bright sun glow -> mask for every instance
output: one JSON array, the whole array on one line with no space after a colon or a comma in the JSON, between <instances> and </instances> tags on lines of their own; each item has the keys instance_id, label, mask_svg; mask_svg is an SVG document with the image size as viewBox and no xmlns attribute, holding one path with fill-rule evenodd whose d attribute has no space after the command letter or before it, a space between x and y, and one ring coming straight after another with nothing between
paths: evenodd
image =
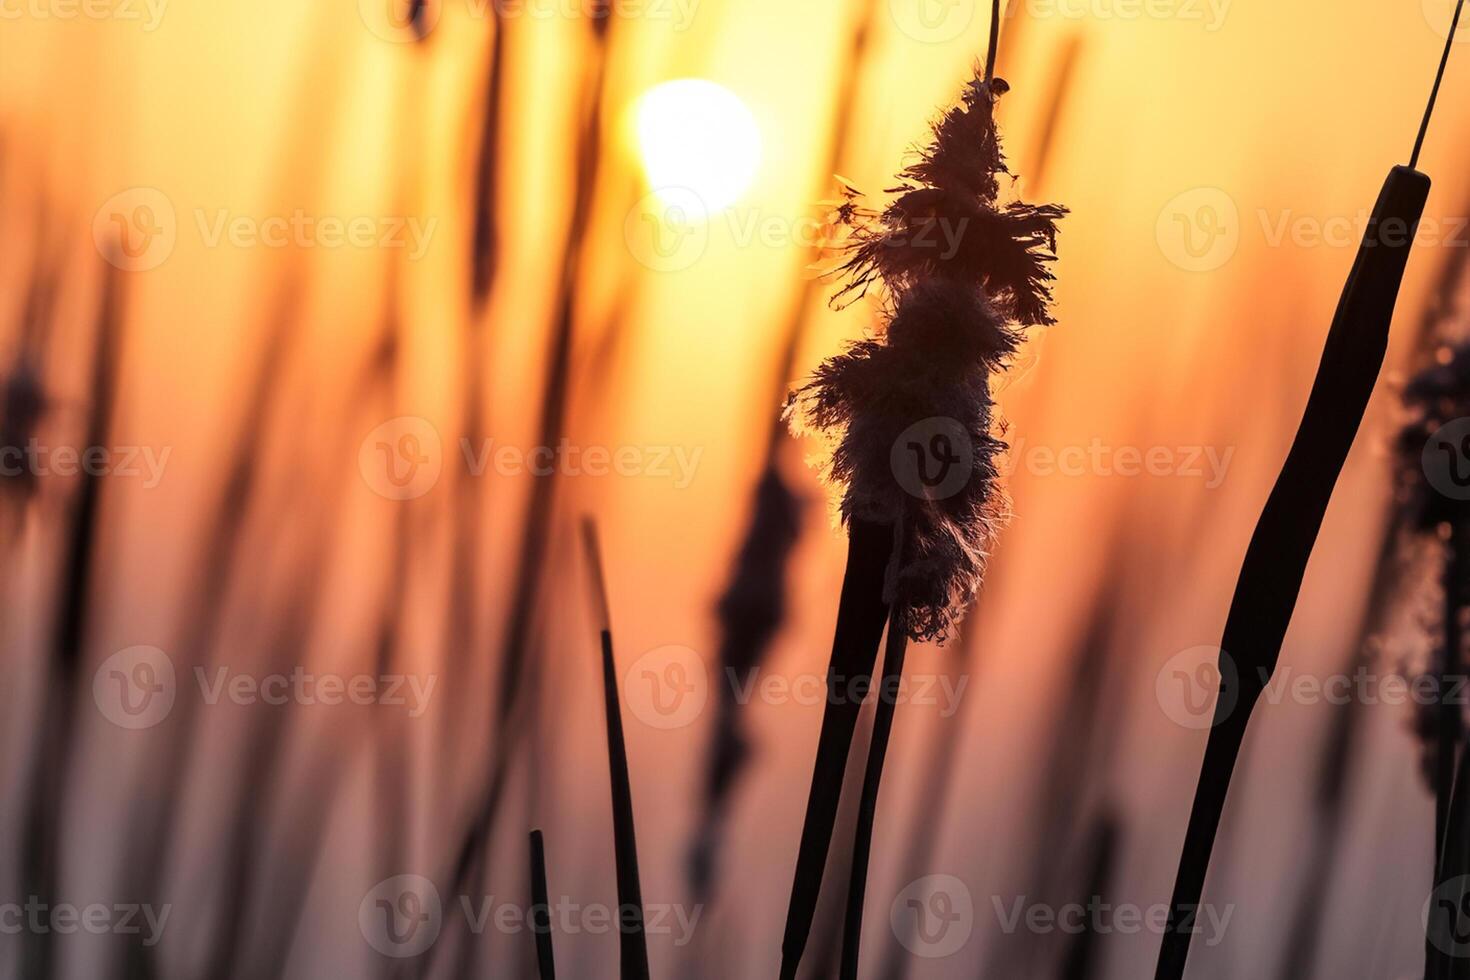
<instances>
[{"instance_id":1,"label":"bright sun glow","mask_svg":"<svg viewBox=\"0 0 1470 980\"><path fill-rule=\"evenodd\" d=\"M734 204L749 187L760 165L761 135L754 116L735 94L721 86L703 79L680 79L659 84L644 94L636 106L636 129L638 145L648 183L664 200L686 201L692 191L708 215Z\"/></svg>"}]
</instances>

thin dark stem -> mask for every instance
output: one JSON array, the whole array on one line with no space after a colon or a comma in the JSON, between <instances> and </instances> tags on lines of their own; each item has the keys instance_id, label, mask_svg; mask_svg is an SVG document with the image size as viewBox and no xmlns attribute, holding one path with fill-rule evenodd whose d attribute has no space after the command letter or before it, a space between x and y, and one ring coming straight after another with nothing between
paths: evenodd
<instances>
[{"instance_id":1,"label":"thin dark stem","mask_svg":"<svg viewBox=\"0 0 1470 980\"><path fill-rule=\"evenodd\" d=\"M530 833L530 860L532 895L532 924L536 945L539 976L540 980L555 980L554 952L549 909L549 890L547 876L544 838L540 829Z\"/></svg>"},{"instance_id":2,"label":"thin dark stem","mask_svg":"<svg viewBox=\"0 0 1470 980\"><path fill-rule=\"evenodd\" d=\"M849 551L840 600L828 676L828 702L825 706L782 946L781 980L794 980L810 935L835 825L845 769L862 703L850 695L850 686L855 678L870 676L889 610L884 598L885 575L893 550L893 527L856 519L852 520L849 535Z\"/></svg>"},{"instance_id":3,"label":"thin dark stem","mask_svg":"<svg viewBox=\"0 0 1470 980\"><path fill-rule=\"evenodd\" d=\"M856 980L860 956L861 934L866 884L879 792L886 754L891 735L898 696L898 682L902 675L908 640L901 612L891 616L881 682L878 689L874 728L868 754L853 848L853 859L847 901L840 976L844 980Z\"/></svg>"},{"instance_id":4,"label":"thin dark stem","mask_svg":"<svg viewBox=\"0 0 1470 980\"><path fill-rule=\"evenodd\" d=\"M603 622L601 630L602 668L614 830L620 942L620 980L648 980L649 971L629 763L626 748L611 631L607 623L606 579L603 570L595 527L589 519L582 524L583 540L592 586Z\"/></svg>"},{"instance_id":5,"label":"thin dark stem","mask_svg":"<svg viewBox=\"0 0 1470 980\"><path fill-rule=\"evenodd\" d=\"M1416 140L1409 164L1409 168L1416 168L1425 139L1455 39L1465 0L1458 0L1448 34L1446 44Z\"/></svg>"}]
</instances>

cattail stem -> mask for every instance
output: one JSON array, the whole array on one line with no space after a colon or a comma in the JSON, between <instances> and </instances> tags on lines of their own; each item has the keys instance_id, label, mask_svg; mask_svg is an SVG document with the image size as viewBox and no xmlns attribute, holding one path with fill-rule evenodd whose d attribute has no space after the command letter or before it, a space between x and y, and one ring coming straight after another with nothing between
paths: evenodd
<instances>
[{"instance_id":1,"label":"cattail stem","mask_svg":"<svg viewBox=\"0 0 1470 980\"><path fill-rule=\"evenodd\" d=\"M1461 610L1466 607L1465 585L1470 557L1470 528L1463 519L1452 522L1443 577L1444 604L1443 617L1443 634L1437 709L1437 743L1435 780L1436 802L1436 867L1443 854L1443 842L1448 831L1448 819L1458 751L1463 730L1462 705L1449 695L1462 672L1463 625L1460 620Z\"/></svg>"},{"instance_id":2,"label":"cattail stem","mask_svg":"<svg viewBox=\"0 0 1470 980\"><path fill-rule=\"evenodd\" d=\"M1460 980L1470 976L1470 952L1460 938L1464 935L1466 884L1470 869L1470 751L1461 756L1448 821L1448 831L1444 844L1444 856L1439 867L1429 905L1426 934L1431 954L1426 965L1425 980Z\"/></svg>"},{"instance_id":3,"label":"cattail stem","mask_svg":"<svg viewBox=\"0 0 1470 980\"><path fill-rule=\"evenodd\" d=\"M555 980L554 952L550 918L549 899L544 840L542 832L536 829L530 833L530 868L532 892L532 928L535 935L539 976L540 980Z\"/></svg>"},{"instance_id":4,"label":"cattail stem","mask_svg":"<svg viewBox=\"0 0 1470 980\"><path fill-rule=\"evenodd\" d=\"M898 695L898 683L902 675L908 640L900 610L891 616L881 682L877 694L874 728L869 749L856 830L844 928L840 977L844 980L856 980L860 955L861 933L867 877L877 805L886 753L891 736Z\"/></svg>"},{"instance_id":5,"label":"cattail stem","mask_svg":"<svg viewBox=\"0 0 1470 980\"><path fill-rule=\"evenodd\" d=\"M849 547L828 674L828 701L824 712L782 948L781 980L794 980L810 934L841 795L844 769L862 704L847 693L844 686L856 677L870 676L889 611L884 595L886 574L893 551L893 526L853 518L850 523Z\"/></svg>"},{"instance_id":6,"label":"cattail stem","mask_svg":"<svg viewBox=\"0 0 1470 980\"><path fill-rule=\"evenodd\" d=\"M988 83L994 78L999 45L999 34L1002 11L1001 0L992 0L992 5L985 72L985 79Z\"/></svg>"},{"instance_id":7,"label":"cattail stem","mask_svg":"<svg viewBox=\"0 0 1470 980\"><path fill-rule=\"evenodd\" d=\"M1409 168L1416 168L1423 146L1452 49L1455 42L1459 24L1463 11L1465 0L1458 0L1449 29L1446 43L1427 105L1416 139L1409 163Z\"/></svg>"},{"instance_id":8,"label":"cattail stem","mask_svg":"<svg viewBox=\"0 0 1470 980\"><path fill-rule=\"evenodd\" d=\"M1255 530L1240 575L1222 640L1222 673L1232 665L1238 677L1239 698L1220 700L1202 765L1155 980L1182 980L1191 934L1229 784L1252 708L1275 670L1283 640L1330 497L1362 419L1386 351L1390 323L1411 246L1429 192L1429 178L1409 168L1395 167L1384 185L1328 335L1322 359L1296 439Z\"/></svg>"}]
</instances>

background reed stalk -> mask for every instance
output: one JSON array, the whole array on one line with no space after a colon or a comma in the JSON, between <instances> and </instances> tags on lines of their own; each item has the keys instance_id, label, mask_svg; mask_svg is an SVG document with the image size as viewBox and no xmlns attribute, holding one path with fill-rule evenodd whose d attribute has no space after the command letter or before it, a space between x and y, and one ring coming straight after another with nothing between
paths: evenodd
<instances>
[{"instance_id":1,"label":"background reed stalk","mask_svg":"<svg viewBox=\"0 0 1470 980\"><path fill-rule=\"evenodd\" d=\"M533 830L530 835L530 879L532 883L532 926L535 936L539 980L555 980L554 944L549 913L549 898L544 837L540 830Z\"/></svg>"},{"instance_id":2,"label":"background reed stalk","mask_svg":"<svg viewBox=\"0 0 1470 980\"><path fill-rule=\"evenodd\" d=\"M718 658L723 670L742 676L761 666L785 618L790 562L800 534L801 502L784 472L782 458L788 437L779 418L774 418L765 442L761 472L753 488L749 521L726 588L717 605L720 632ZM732 793L751 753L740 708L727 685L720 685L704 786L703 812L689 857L689 881L697 901L708 899L714 881L722 828ZM817 180L824 189L830 186L833 175L845 168L852 154L854 110L868 60L879 1L864 0L856 19L832 106L829 151ZM796 289L784 317L769 403L778 406L788 392L813 305L822 292L822 280L807 276ZM821 245L814 245L806 254L807 266L820 259Z\"/></svg>"},{"instance_id":3,"label":"background reed stalk","mask_svg":"<svg viewBox=\"0 0 1470 980\"><path fill-rule=\"evenodd\" d=\"M31 773L23 839L20 893L46 903L58 901L63 878L61 835L77 733L77 706L83 694L80 679L92 617L102 490L100 475L85 471L77 483L56 583L49 658L44 679L42 712ZM125 310L120 274L110 263L104 270L95 328L90 394L84 445L107 446L117 409ZM21 974L43 980L58 975L52 930L27 930L21 945Z\"/></svg>"}]
</instances>

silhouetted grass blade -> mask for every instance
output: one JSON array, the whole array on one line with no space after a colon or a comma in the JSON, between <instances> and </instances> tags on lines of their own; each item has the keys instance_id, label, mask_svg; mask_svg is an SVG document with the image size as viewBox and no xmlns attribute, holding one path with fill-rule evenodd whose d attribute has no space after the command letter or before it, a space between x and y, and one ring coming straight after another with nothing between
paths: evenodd
<instances>
[{"instance_id":1,"label":"silhouetted grass blade","mask_svg":"<svg viewBox=\"0 0 1470 980\"><path fill-rule=\"evenodd\" d=\"M549 905L549 891L547 877L544 838L540 829L530 833L530 859L532 894L532 925L535 936L539 974L540 980L555 980L554 954Z\"/></svg>"},{"instance_id":2,"label":"silhouetted grass blade","mask_svg":"<svg viewBox=\"0 0 1470 980\"><path fill-rule=\"evenodd\" d=\"M1256 528L1242 568L1222 640L1222 655L1232 659L1240 688L1236 698L1221 699L1209 737L1187 832L1156 975L1157 980L1181 980L1188 954L1191 932L1231 777L1251 712L1275 669L1310 555L1332 492L1360 424L1386 352L1389 327L1410 250L1430 189L1429 177L1401 165L1393 169L1383 186L1328 335L1324 352L1297 436Z\"/></svg>"},{"instance_id":3,"label":"silhouetted grass blade","mask_svg":"<svg viewBox=\"0 0 1470 980\"><path fill-rule=\"evenodd\" d=\"M582 533L588 568L602 623L600 631L603 681L614 828L620 945L620 980L647 980L649 974L629 765L626 750L605 585L605 579L595 525L589 520L583 520Z\"/></svg>"}]
</instances>

